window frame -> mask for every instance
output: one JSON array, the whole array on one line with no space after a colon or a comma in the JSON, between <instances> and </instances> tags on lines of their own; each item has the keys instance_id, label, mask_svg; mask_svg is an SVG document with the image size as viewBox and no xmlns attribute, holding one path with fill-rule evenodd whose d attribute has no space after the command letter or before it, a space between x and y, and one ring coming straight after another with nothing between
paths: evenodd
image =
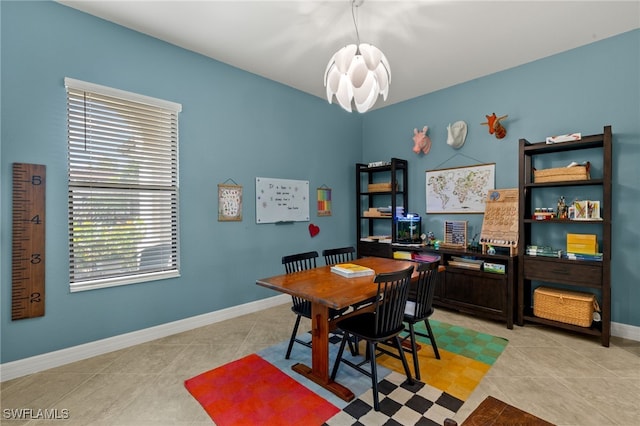
<instances>
[{"instance_id":1,"label":"window frame","mask_svg":"<svg viewBox=\"0 0 640 426\"><path fill-rule=\"evenodd\" d=\"M69 290L75 292L180 277L179 198L179 142L178 119L182 108L180 104L66 77L64 81L67 95L67 136L69 271ZM98 253L99 241L109 241L105 234L109 224L115 229L124 222L122 235L110 240L120 242L127 255L116 254L118 250L105 251L105 257L94 261L94 271L86 259L92 249ZM81 232L78 223L83 213L82 207L96 201L91 209L86 209L88 219L96 226L88 225L90 237L85 236L85 243L79 243ZM134 129L136 120L149 122L149 116L153 119L151 133L158 126L165 134L159 137L147 136L151 131ZM78 105L82 105L85 111L105 110L108 118L104 120L96 113L94 121L78 117ZM142 265L144 248L158 249L151 255L152 263L149 271L145 272ZM89 265L80 273L81 266L76 266L75 253L81 253L84 248L85 260L77 265ZM116 136L98 136L99 130L115 128ZM100 225L95 225L97 211L108 211ZM105 159L94 161L99 148L107 151ZM114 272L107 273L109 261L116 258ZM112 107L101 97L113 99L117 104ZM85 149L77 149L78 140L85 144ZM121 156L124 147L134 146ZM153 168L149 177L139 169L147 171ZM149 166L153 160L160 167ZM126 113L120 111L120 101ZM160 218L160 226L153 222ZM130 264L137 261L137 269ZM169 158L169 167L163 166ZM100 197L106 198L110 201L100 201ZM98 100L88 100L97 95ZM89 109L93 105L98 107L93 110Z\"/></svg>"}]
</instances>

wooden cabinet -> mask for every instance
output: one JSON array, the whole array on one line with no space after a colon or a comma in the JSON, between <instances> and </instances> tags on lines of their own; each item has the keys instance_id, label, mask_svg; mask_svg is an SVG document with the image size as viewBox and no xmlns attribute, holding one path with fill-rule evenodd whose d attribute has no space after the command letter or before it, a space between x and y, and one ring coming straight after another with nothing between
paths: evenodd
<instances>
[{"instance_id":1,"label":"wooden cabinet","mask_svg":"<svg viewBox=\"0 0 640 426\"><path fill-rule=\"evenodd\" d=\"M605 126L602 134L590 135L576 141L548 144L544 142L532 143L520 138L519 153L519 179L520 201L519 210L518 291L517 324L522 325L528 322L552 326L584 334L598 336L603 346L610 346L611 301L610 262L611 256L611 221L612 133L611 126ZM533 290L540 285L589 293L596 295L601 311L601 321L594 321L590 327L582 327L533 316ZM566 250L566 237L567 233L589 233L597 236L598 249L602 254L602 261L586 261L528 255L526 247L533 244L544 245L555 237L565 241L555 243L561 250ZM587 193L596 194L590 199L600 201L600 219L571 220L558 218L539 220L534 219L535 208L556 204L554 198L562 193L568 203ZM552 163L557 158L568 163L573 157L575 160L589 158L591 174L589 179L571 180L537 183L534 178L534 171Z\"/></svg>"},{"instance_id":2,"label":"wooden cabinet","mask_svg":"<svg viewBox=\"0 0 640 426\"><path fill-rule=\"evenodd\" d=\"M509 329L513 329L515 309L515 296L517 265L517 257L499 254L493 255L454 249L435 249L427 247L419 249L415 249L394 245L394 249L405 251L418 251L434 255L439 255L441 264L445 266L444 277L438 284L435 291L434 300L434 306L443 307L461 312L505 322ZM469 257L475 259L479 268L475 270L454 265L456 258ZM504 274L484 271L482 262L486 262L504 266Z\"/></svg>"},{"instance_id":3,"label":"wooden cabinet","mask_svg":"<svg viewBox=\"0 0 640 426\"><path fill-rule=\"evenodd\" d=\"M386 164L380 165L356 164L356 211L357 253L358 257L369 256L394 257L390 242L366 241L370 236L388 236L391 241L396 241L396 231L393 218L398 207L408 209L408 179L407 160L393 158ZM390 208L390 216L376 216L364 215L366 211L381 207Z\"/></svg>"},{"instance_id":4,"label":"wooden cabinet","mask_svg":"<svg viewBox=\"0 0 640 426\"><path fill-rule=\"evenodd\" d=\"M483 317L505 322L509 329L513 329L515 302L515 292L516 258L504 255L491 255L474 252L459 252L451 250L441 249L437 251L442 257L441 263L446 266L444 279L436 290L434 298L434 305L440 306ZM470 256L476 259L491 263L504 265L506 273L502 274L488 272L481 270L470 270L454 266L448 263L455 256Z\"/></svg>"}]
</instances>

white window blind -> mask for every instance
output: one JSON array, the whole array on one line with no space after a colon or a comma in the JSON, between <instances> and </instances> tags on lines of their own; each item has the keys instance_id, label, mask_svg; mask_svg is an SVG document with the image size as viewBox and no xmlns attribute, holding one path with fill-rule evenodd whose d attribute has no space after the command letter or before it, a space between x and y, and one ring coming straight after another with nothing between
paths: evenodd
<instances>
[{"instance_id":1,"label":"white window blind","mask_svg":"<svg viewBox=\"0 0 640 426\"><path fill-rule=\"evenodd\" d=\"M68 129L68 209L70 264L70 288L72 292L179 276L178 201L178 115L182 105L71 79L66 77Z\"/></svg>"}]
</instances>

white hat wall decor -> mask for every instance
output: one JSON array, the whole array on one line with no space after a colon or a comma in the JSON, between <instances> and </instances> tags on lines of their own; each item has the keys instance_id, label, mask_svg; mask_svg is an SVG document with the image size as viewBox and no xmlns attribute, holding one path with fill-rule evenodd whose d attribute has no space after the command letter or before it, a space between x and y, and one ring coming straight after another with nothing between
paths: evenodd
<instances>
[{"instance_id":1,"label":"white hat wall decor","mask_svg":"<svg viewBox=\"0 0 640 426\"><path fill-rule=\"evenodd\" d=\"M448 145L455 149L459 149L464 145L467 134L467 124L463 121L458 121L454 123L447 126L448 135L447 142Z\"/></svg>"},{"instance_id":2,"label":"white hat wall decor","mask_svg":"<svg viewBox=\"0 0 640 426\"><path fill-rule=\"evenodd\" d=\"M428 126L424 126L422 131L418 131L417 127L414 130L414 134L413 138L414 144L413 150L416 154L420 154L422 151L425 155L428 154L431 148L431 142L430 138L427 134Z\"/></svg>"}]
</instances>

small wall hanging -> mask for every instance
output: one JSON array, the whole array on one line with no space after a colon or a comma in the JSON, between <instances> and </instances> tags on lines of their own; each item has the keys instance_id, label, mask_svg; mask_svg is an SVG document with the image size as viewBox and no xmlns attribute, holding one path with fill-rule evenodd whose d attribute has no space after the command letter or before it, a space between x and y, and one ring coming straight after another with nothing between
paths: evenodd
<instances>
[{"instance_id":1,"label":"small wall hanging","mask_svg":"<svg viewBox=\"0 0 640 426\"><path fill-rule=\"evenodd\" d=\"M317 188L317 216L331 216L332 212L331 189L325 185L320 186L322 187Z\"/></svg>"},{"instance_id":2,"label":"small wall hanging","mask_svg":"<svg viewBox=\"0 0 640 426\"><path fill-rule=\"evenodd\" d=\"M242 196L243 188L241 185L237 185L232 179L228 179L222 184L218 184L218 221L242 221ZM227 184L230 180L234 184Z\"/></svg>"}]
</instances>

